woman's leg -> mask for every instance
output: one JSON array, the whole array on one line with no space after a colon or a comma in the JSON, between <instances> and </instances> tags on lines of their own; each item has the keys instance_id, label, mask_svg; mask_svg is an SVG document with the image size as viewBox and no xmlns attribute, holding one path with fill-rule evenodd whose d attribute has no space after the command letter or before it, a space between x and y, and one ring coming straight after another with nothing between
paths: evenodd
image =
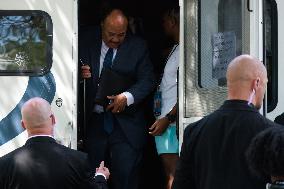
<instances>
[{"instance_id":1,"label":"woman's leg","mask_svg":"<svg viewBox=\"0 0 284 189\"><path fill-rule=\"evenodd\" d=\"M178 158L178 154L160 154L160 156L162 160L165 172L166 178L166 189L171 189L172 184L173 182L176 166L177 161L179 157Z\"/></svg>"}]
</instances>

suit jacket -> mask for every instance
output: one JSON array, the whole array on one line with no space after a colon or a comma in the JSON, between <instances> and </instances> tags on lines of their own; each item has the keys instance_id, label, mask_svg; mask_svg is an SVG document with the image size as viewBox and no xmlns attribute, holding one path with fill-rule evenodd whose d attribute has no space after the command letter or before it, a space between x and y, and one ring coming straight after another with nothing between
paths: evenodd
<instances>
[{"instance_id":1,"label":"suit jacket","mask_svg":"<svg viewBox=\"0 0 284 189\"><path fill-rule=\"evenodd\" d=\"M114 114L115 119L117 120L127 138L134 148L138 148L142 147L146 140L146 122L144 116L143 108L140 103L144 100L146 96L150 94L154 88L155 83L152 65L149 58L149 53L144 40L129 34L127 34L125 39L118 49L111 68L118 73L132 78L136 82L130 88L126 90L132 94L134 98L134 104L128 107L122 112L118 114ZM81 31L81 38L79 55L81 60L90 66L92 71L92 78L86 80L86 105L87 116L86 120L89 120L93 110L95 96L97 89L99 77L100 57L102 41L100 29L96 29L92 28L92 29Z\"/></svg>"},{"instance_id":2,"label":"suit jacket","mask_svg":"<svg viewBox=\"0 0 284 189\"><path fill-rule=\"evenodd\" d=\"M99 176L94 179L91 175L87 155L84 153L70 149L62 145L56 143L54 139L49 137L39 136L38 137L30 138L23 147L21 147L10 153L4 156L0 160L0 188L3 189L88 189L86 188L95 189L107 189L107 185L103 176Z\"/></svg>"},{"instance_id":3,"label":"suit jacket","mask_svg":"<svg viewBox=\"0 0 284 189\"><path fill-rule=\"evenodd\" d=\"M248 105L246 101L234 100L228 100L217 110L208 116L195 123L189 125L185 130L180 159L177 166L173 185L173 189L257 189L265 189L265 185L270 180L261 180L253 176L249 170L245 156L245 152L251 140L255 135L269 126L272 122L261 115L256 108Z\"/></svg>"}]
</instances>

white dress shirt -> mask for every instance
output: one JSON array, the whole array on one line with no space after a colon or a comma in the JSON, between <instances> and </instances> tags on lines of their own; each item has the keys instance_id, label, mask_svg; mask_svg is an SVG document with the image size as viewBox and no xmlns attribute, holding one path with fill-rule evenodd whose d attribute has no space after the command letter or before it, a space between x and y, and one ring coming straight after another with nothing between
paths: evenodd
<instances>
[{"instance_id":1,"label":"white dress shirt","mask_svg":"<svg viewBox=\"0 0 284 189\"><path fill-rule=\"evenodd\" d=\"M99 74L100 76L103 67L103 63L107 52L109 48L104 42L103 40L102 42L100 58L100 63ZM126 92L121 93L126 96L127 100L127 106L129 106L134 103L134 99L133 95L129 92L125 91ZM99 105L95 105L94 110L94 112L100 113L103 112L103 107ZM117 53L117 49L113 49L113 58L112 60L113 62Z\"/></svg>"}]
</instances>

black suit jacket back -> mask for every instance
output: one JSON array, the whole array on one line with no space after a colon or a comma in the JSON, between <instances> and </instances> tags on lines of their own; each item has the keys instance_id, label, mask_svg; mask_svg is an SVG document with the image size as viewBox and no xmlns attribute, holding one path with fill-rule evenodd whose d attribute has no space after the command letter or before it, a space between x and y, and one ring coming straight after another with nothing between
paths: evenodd
<instances>
[{"instance_id":1,"label":"black suit jacket back","mask_svg":"<svg viewBox=\"0 0 284 189\"><path fill-rule=\"evenodd\" d=\"M99 188L105 188L106 184L104 178L96 178L96 184L91 176L87 155L84 153L70 149L55 142L54 138L39 136L38 137L30 138L23 147L19 148L12 152L4 156L0 160L0 188L3 189L70 189Z\"/></svg>"},{"instance_id":2,"label":"black suit jacket back","mask_svg":"<svg viewBox=\"0 0 284 189\"><path fill-rule=\"evenodd\" d=\"M254 189L265 189L266 183L270 179L262 180L252 175L247 164L245 154L247 148L251 140L256 134L274 124L261 115L256 108L247 105L247 101L232 100L228 100L216 111L199 121L189 125L185 130L180 160L176 169L175 179L173 185L173 189Z\"/></svg>"}]
</instances>

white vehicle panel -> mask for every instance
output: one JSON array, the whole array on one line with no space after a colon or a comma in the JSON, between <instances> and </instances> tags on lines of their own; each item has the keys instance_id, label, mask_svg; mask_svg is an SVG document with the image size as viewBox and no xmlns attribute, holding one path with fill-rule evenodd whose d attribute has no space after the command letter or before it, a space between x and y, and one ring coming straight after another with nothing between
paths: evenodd
<instances>
[{"instance_id":1,"label":"white vehicle panel","mask_svg":"<svg viewBox=\"0 0 284 189\"><path fill-rule=\"evenodd\" d=\"M53 28L53 39L52 52L53 56L52 66L50 71L55 84L55 91L56 91L51 104L56 117L55 136L56 140L67 146L71 147L75 149L77 148L77 82L77 26L77 1L71 0L0 0L0 10L38 10L46 12L51 17ZM0 98L0 121L1 121L10 114L13 109L18 105L21 107L22 103L21 99L27 89L30 76L0 76L1 89ZM24 131L9 141L2 145L0 143L0 156L5 154L24 144L27 138L27 134Z\"/></svg>"}]
</instances>

